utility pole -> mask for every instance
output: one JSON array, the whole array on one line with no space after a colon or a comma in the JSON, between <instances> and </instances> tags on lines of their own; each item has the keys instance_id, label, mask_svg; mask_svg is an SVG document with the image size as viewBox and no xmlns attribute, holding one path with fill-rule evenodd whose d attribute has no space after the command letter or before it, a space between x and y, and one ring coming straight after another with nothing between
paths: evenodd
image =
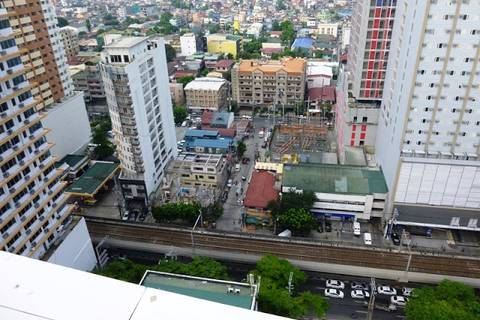
<instances>
[{"instance_id":1,"label":"utility pole","mask_svg":"<svg viewBox=\"0 0 480 320\"><path fill-rule=\"evenodd\" d=\"M289 277L287 289L288 289L290 296L292 293L292 291L294 287L293 284L293 272L290 272Z\"/></svg>"},{"instance_id":2,"label":"utility pole","mask_svg":"<svg viewBox=\"0 0 480 320\"><path fill-rule=\"evenodd\" d=\"M372 320L373 318L373 314L375 302L375 297L376 289L375 278L373 277L371 277L370 292L370 299L368 305L368 309L367 320Z\"/></svg>"},{"instance_id":3,"label":"utility pole","mask_svg":"<svg viewBox=\"0 0 480 320\"><path fill-rule=\"evenodd\" d=\"M196 227L200 220L201 226L203 223L202 215L201 211L200 211L195 223L193 227L192 226L191 235L192 251L192 255L195 256L195 248L194 235L194 231Z\"/></svg>"}]
</instances>

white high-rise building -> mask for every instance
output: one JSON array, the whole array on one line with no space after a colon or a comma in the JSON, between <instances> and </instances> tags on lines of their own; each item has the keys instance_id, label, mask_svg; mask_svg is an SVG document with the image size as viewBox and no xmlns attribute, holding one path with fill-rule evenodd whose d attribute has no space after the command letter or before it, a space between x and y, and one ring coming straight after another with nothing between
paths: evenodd
<instances>
[{"instance_id":1,"label":"white high-rise building","mask_svg":"<svg viewBox=\"0 0 480 320\"><path fill-rule=\"evenodd\" d=\"M188 34L185 34L180 37L181 55L184 56L190 56L196 53L198 49L197 46L197 38L195 34L191 33L186 33Z\"/></svg>"},{"instance_id":2,"label":"white high-rise building","mask_svg":"<svg viewBox=\"0 0 480 320\"><path fill-rule=\"evenodd\" d=\"M120 176L120 183L125 199L131 199L136 198L148 200L161 184L164 177L164 170L168 161L177 156L176 142L172 106L168 82L168 75L163 38L133 37L114 37L106 40L106 44L102 53L101 69L112 125L117 154L122 166L122 172Z\"/></svg>"},{"instance_id":3,"label":"white high-rise building","mask_svg":"<svg viewBox=\"0 0 480 320\"><path fill-rule=\"evenodd\" d=\"M480 10L480 0L453 1L449 0L430 0L420 1L406 0L398 2L382 102L376 143L377 161L382 168L390 191L390 211L394 204L416 204L480 209Z\"/></svg>"}]
</instances>

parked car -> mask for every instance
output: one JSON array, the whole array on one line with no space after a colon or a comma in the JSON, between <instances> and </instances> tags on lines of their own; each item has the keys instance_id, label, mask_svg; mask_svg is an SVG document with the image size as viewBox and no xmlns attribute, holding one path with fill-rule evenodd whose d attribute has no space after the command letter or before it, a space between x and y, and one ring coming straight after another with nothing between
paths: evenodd
<instances>
[{"instance_id":1,"label":"parked car","mask_svg":"<svg viewBox=\"0 0 480 320\"><path fill-rule=\"evenodd\" d=\"M391 303L398 306L405 306L408 300L409 299L402 296L392 296L391 299Z\"/></svg>"},{"instance_id":2,"label":"parked car","mask_svg":"<svg viewBox=\"0 0 480 320\"><path fill-rule=\"evenodd\" d=\"M319 233L323 233L324 232L323 228L323 224L319 224L317 229Z\"/></svg>"},{"instance_id":3,"label":"parked car","mask_svg":"<svg viewBox=\"0 0 480 320\"><path fill-rule=\"evenodd\" d=\"M354 289L367 290L368 292L369 288L368 284L364 283L356 282L352 282L351 284L351 288Z\"/></svg>"},{"instance_id":4,"label":"parked car","mask_svg":"<svg viewBox=\"0 0 480 320\"><path fill-rule=\"evenodd\" d=\"M398 246L399 244L400 246L400 236L395 232L393 233L392 233L391 237L393 244Z\"/></svg>"},{"instance_id":5,"label":"parked car","mask_svg":"<svg viewBox=\"0 0 480 320\"><path fill-rule=\"evenodd\" d=\"M232 187L232 183L233 183L232 179L228 179L227 183L227 187L230 188Z\"/></svg>"},{"instance_id":6,"label":"parked car","mask_svg":"<svg viewBox=\"0 0 480 320\"><path fill-rule=\"evenodd\" d=\"M356 289L358 290L352 290L351 293L351 297L355 299L360 299L369 298L370 296L369 292L364 290Z\"/></svg>"},{"instance_id":7,"label":"parked car","mask_svg":"<svg viewBox=\"0 0 480 320\"><path fill-rule=\"evenodd\" d=\"M247 157L243 157L242 162L244 164L248 164L250 161L251 160Z\"/></svg>"},{"instance_id":8,"label":"parked car","mask_svg":"<svg viewBox=\"0 0 480 320\"><path fill-rule=\"evenodd\" d=\"M336 298L343 299L344 297L344 293L342 291L335 289L331 288L327 288L324 293L326 297Z\"/></svg>"},{"instance_id":9,"label":"parked car","mask_svg":"<svg viewBox=\"0 0 480 320\"><path fill-rule=\"evenodd\" d=\"M353 232L355 236L360 236L361 234L360 223L356 221L353 224Z\"/></svg>"},{"instance_id":10,"label":"parked car","mask_svg":"<svg viewBox=\"0 0 480 320\"><path fill-rule=\"evenodd\" d=\"M246 177L244 176L241 177L242 181L246 181Z\"/></svg>"},{"instance_id":11,"label":"parked car","mask_svg":"<svg viewBox=\"0 0 480 320\"><path fill-rule=\"evenodd\" d=\"M325 231L327 232L331 232L332 230L331 222L329 221L325 221Z\"/></svg>"},{"instance_id":12,"label":"parked car","mask_svg":"<svg viewBox=\"0 0 480 320\"><path fill-rule=\"evenodd\" d=\"M366 232L364 234L363 240L364 238L364 244L367 245L372 245L372 238L370 233Z\"/></svg>"},{"instance_id":13,"label":"parked car","mask_svg":"<svg viewBox=\"0 0 480 320\"><path fill-rule=\"evenodd\" d=\"M402 293L403 295L408 297L412 296L413 292L413 288L404 287L403 289L402 287Z\"/></svg>"},{"instance_id":14,"label":"parked car","mask_svg":"<svg viewBox=\"0 0 480 320\"><path fill-rule=\"evenodd\" d=\"M397 293L396 289L389 286L380 286L377 288L377 292L380 294L389 295L393 296L397 294Z\"/></svg>"},{"instance_id":15,"label":"parked car","mask_svg":"<svg viewBox=\"0 0 480 320\"><path fill-rule=\"evenodd\" d=\"M240 171L240 164L236 164L235 167L235 171L238 172Z\"/></svg>"},{"instance_id":16,"label":"parked car","mask_svg":"<svg viewBox=\"0 0 480 320\"><path fill-rule=\"evenodd\" d=\"M221 200L222 202L226 202L228 198L228 191L225 191L222 195Z\"/></svg>"},{"instance_id":17,"label":"parked car","mask_svg":"<svg viewBox=\"0 0 480 320\"><path fill-rule=\"evenodd\" d=\"M331 288L340 289L344 289L345 287L344 283L342 282L343 281L330 279L326 281L326 287Z\"/></svg>"},{"instance_id":18,"label":"parked car","mask_svg":"<svg viewBox=\"0 0 480 320\"><path fill-rule=\"evenodd\" d=\"M122 220L128 220L129 218L129 212L128 210L124 212L122 218Z\"/></svg>"}]
</instances>

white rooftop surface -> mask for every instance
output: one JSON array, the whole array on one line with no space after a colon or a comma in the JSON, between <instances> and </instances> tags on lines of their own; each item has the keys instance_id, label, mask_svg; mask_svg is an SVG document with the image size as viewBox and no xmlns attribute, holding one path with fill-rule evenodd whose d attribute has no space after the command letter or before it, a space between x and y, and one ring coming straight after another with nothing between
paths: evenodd
<instances>
[{"instance_id":1,"label":"white rooftop surface","mask_svg":"<svg viewBox=\"0 0 480 320\"><path fill-rule=\"evenodd\" d=\"M324 75L330 77L334 76L333 75L332 67L326 65L313 63L309 62L307 65L307 76Z\"/></svg>"},{"instance_id":2,"label":"white rooftop surface","mask_svg":"<svg viewBox=\"0 0 480 320\"><path fill-rule=\"evenodd\" d=\"M186 85L185 90L218 90L226 83L225 79L216 78L212 77L201 77L203 78L198 78L190 82Z\"/></svg>"},{"instance_id":3,"label":"white rooftop surface","mask_svg":"<svg viewBox=\"0 0 480 320\"><path fill-rule=\"evenodd\" d=\"M126 37L122 36L119 40L115 40L115 41L105 46L105 48L129 48L133 47L142 42L148 39L148 37Z\"/></svg>"},{"instance_id":4,"label":"white rooftop surface","mask_svg":"<svg viewBox=\"0 0 480 320\"><path fill-rule=\"evenodd\" d=\"M73 269L0 251L0 319L17 320L37 320L41 319L58 320L103 320L110 319L121 320L188 319L223 320L227 317L231 320L241 319L278 320L285 318L221 304L150 288L100 276L94 274Z\"/></svg>"}]
</instances>

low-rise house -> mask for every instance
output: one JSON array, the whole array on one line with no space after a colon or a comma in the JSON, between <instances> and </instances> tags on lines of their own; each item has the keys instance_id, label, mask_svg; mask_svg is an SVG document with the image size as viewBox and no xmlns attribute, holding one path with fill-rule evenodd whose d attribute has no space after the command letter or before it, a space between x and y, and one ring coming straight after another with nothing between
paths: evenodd
<instances>
[{"instance_id":1,"label":"low-rise house","mask_svg":"<svg viewBox=\"0 0 480 320\"><path fill-rule=\"evenodd\" d=\"M185 88L186 100L187 107L191 110L211 110L216 111L226 106L227 104L227 98L228 84L225 79L206 77L198 78L188 83Z\"/></svg>"},{"instance_id":2,"label":"low-rise house","mask_svg":"<svg viewBox=\"0 0 480 320\"><path fill-rule=\"evenodd\" d=\"M278 199L279 191L275 188L276 178L271 172L265 171L254 171L251 178L243 203L245 209L246 223L251 224L272 225L272 219L271 212L268 208L268 204L270 201Z\"/></svg>"}]
</instances>

